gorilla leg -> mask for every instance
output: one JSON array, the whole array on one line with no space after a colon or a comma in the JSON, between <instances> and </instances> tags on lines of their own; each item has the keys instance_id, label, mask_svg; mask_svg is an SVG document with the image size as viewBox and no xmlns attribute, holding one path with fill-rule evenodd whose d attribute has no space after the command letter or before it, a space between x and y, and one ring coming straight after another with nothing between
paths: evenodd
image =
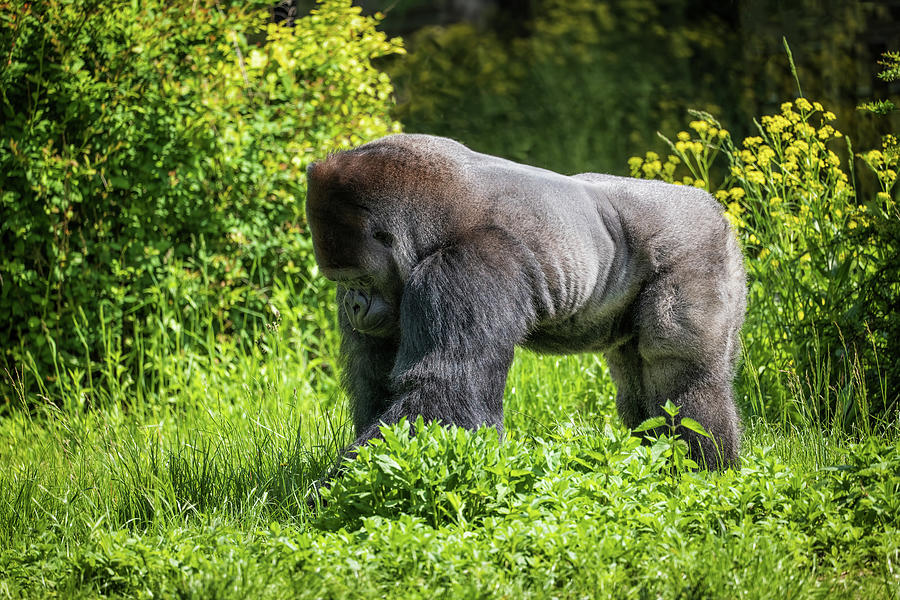
<instances>
[{"instance_id":1,"label":"gorilla leg","mask_svg":"<svg viewBox=\"0 0 900 600\"><path fill-rule=\"evenodd\" d=\"M720 469L737 462L739 441L739 422L731 385L733 377L735 350L738 344L737 324L732 304L724 300L732 287L743 286L742 280L727 273L716 274L701 270L694 271L689 264L676 271L661 273L642 293L638 318L638 352L641 363L641 383L647 416L664 416L663 405L669 400L680 408L677 420L688 417L700 423L713 438L707 438L685 428L678 431L688 442L693 460L712 469Z\"/></svg>"},{"instance_id":2,"label":"gorilla leg","mask_svg":"<svg viewBox=\"0 0 900 600\"><path fill-rule=\"evenodd\" d=\"M678 418L689 417L701 423L713 439L701 436L685 428L680 428L679 433L689 446L692 458L700 464L716 470L735 462L738 451L737 415L734 407L730 385L727 381L716 383L714 377L690 366L680 357L660 358L653 362L646 362L640 357L635 343L631 342L606 354L606 360L617 389L616 405L621 419L626 426L633 429L650 417L667 416L662 407L668 399L680 408ZM653 435L667 431L664 427L648 433Z\"/></svg>"},{"instance_id":3,"label":"gorilla leg","mask_svg":"<svg viewBox=\"0 0 900 600\"><path fill-rule=\"evenodd\" d=\"M627 427L633 429L651 416L648 412L645 405L642 381L643 375L643 366L637 348L636 342L631 341L621 346L605 353L606 362L613 380L616 386L616 405L620 418Z\"/></svg>"},{"instance_id":4,"label":"gorilla leg","mask_svg":"<svg viewBox=\"0 0 900 600\"><path fill-rule=\"evenodd\" d=\"M687 417L700 423L713 438L708 438L683 427L678 430L679 434L688 444L691 456L701 467L705 465L712 470L721 469L735 464L738 456L739 435L737 411L733 399L730 381L676 357L670 357L647 362L643 370L643 378L652 416L667 416L661 408L668 399L680 409L675 422Z\"/></svg>"}]
</instances>

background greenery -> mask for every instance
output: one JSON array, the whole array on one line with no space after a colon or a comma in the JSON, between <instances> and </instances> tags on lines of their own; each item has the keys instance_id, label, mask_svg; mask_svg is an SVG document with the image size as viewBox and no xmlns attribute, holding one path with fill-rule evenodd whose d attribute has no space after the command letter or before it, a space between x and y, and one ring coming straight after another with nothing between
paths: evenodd
<instances>
[{"instance_id":1,"label":"background greenery","mask_svg":"<svg viewBox=\"0 0 900 600\"><path fill-rule=\"evenodd\" d=\"M624 173L623 157L650 149L663 150L655 131L671 131L680 126L687 108L708 110L740 136L753 134L752 119L798 93L786 60L781 37L789 38L806 95L829 100L829 108L841 118L841 128L859 142L874 146L889 127L858 113L855 106L876 91L883 93L886 85L874 78L874 63L883 51L897 48L900 10L890 2L739 0L724 3L701 0L655 0L583 1L533 0L529 2L471 2L466 5L484 6L479 20L454 23L446 10L441 22L408 32L409 57L394 62L389 69L398 88L398 115L407 130L437 132L453 136L481 150L532 162L567 173L590 171ZM406 0L392 5L386 24L401 30L421 18L422 1Z\"/></svg>"},{"instance_id":2,"label":"background greenery","mask_svg":"<svg viewBox=\"0 0 900 600\"><path fill-rule=\"evenodd\" d=\"M292 28L272 25L273 8L264 2L51 0L39 4L0 0L0 398L0 597L615 597L897 597L900 593L900 472L898 319L900 222L897 206L897 123L892 106L900 58L878 45L897 38L896 6L880 3L646 1L483 3L487 9L462 20L453 2L398 1L380 22L341 0L294 10ZM611 171L705 187L721 200L746 250L750 297L738 394L744 415L743 468L720 474L689 471L678 432L642 447L614 417L614 390L601 357L517 354L506 390L506 436L422 426L413 439L401 425L366 450L315 507L308 492L351 436L339 376L332 287L317 274L303 220L304 168L312 160L401 128L447 134L482 150L566 172ZM797 74L793 73L781 36L791 43ZM405 46L379 29L408 34Z\"/></svg>"},{"instance_id":3,"label":"background greenery","mask_svg":"<svg viewBox=\"0 0 900 600\"><path fill-rule=\"evenodd\" d=\"M369 61L400 49L346 3L331 3L287 32L267 22L266 4L181 2L4 2L0 43L6 57L0 76L3 91L0 157L0 237L4 250L0 263L0 331L6 368L28 379L27 388L47 391L90 385L95 375L136 395L178 394L166 381L165 355L213 355L220 336L232 337L247 347L270 314L265 309L273 287L293 280L304 304L324 301L302 283L312 275L311 246L303 225L304 168L316 157L399 129L387 114L391 84Z\"/></svg>"}]
</instances>

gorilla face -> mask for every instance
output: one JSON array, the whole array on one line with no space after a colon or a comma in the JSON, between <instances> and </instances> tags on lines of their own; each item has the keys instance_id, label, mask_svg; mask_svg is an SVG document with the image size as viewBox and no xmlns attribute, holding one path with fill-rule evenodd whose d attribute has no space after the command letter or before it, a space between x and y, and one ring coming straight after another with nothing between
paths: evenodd
<instances>
[{"instance_id":1,"label":"gorilla face","mask_svg":"<svg viewBox=\"0 0 900 600\"><path fill-rule=\"evenodd\" d=\"M398 332L398 321L395 309L376 291L351 288L347 288L340 300L340 305L348 321L351 328L363 334L375 337L390 337Z\"/></svg>"},{"instance_id":2,"label":"gorilla face","mask_svg":"<svg viewBox=\"0 0 900 600\"><path fill-rule=\"evenodd\" d=\"M398 309L403 284L399 272L395 237L379 211L377 203L360 194L350 196L348 190L342 185L318 186L312 181L307 202L307 214L316 258L323 275L338 284L337 298L339 311L351 329L359 333L374 337L387 338L399 333Z\"/></svg>"}]
</instances>

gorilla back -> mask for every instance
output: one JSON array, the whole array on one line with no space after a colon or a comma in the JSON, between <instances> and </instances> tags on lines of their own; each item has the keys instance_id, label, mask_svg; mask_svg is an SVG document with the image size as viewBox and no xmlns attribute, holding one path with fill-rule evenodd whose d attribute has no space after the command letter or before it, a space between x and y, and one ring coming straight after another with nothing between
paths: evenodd
<instances>
[{"instance_id":1,"label":"gorilla back","mask_svg":"<svg viewBox=\"0 0 900 600\"><path fill-rule=\"evenodd\" d=\"M711 439L682 428L695 461L719 469L738 460L739 422L731 388L739 346L738 335L745 309L745 278L740 249L718 203L703 191L690 187L590 173L571 177L478 153L450 139L404 134L386 137L309 166L307 213L317 261L323 274L337 282L345 385L351 398L358 445L379 434L377 425L417 416L472 428L488 423L502 430L504 385L516 345L554 353L597 351L604 353L617 387L617 409L626 426L635 427L647 418L664 415L662 407L668 399L680 407L678 418L689 417L703 424Z\"/></svg>"}]
</instances>

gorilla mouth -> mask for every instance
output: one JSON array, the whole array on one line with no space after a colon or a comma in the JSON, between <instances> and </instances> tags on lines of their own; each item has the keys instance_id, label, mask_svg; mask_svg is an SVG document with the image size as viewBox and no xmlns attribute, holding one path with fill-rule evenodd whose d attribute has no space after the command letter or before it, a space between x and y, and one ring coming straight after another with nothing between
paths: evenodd
<instances>
[{"instance_id":1,"label":"gorilla mouth","mask_svg":"<svg viewBox=\"0 0 900 600\"><path fill-rule=\"evenodd\" d=\"M375 337L389 337L394 331L392 320L382 315L376 315L378 316L366 318L364 315L361 319L350 318L351 327L357 332Z\"/></svg>"},{"instance_id":2,"label":"gorilla mouth","mask_svg":"<svg viewBox=\"0 0 900 600\"><path fill-rule=\"evenodd\" d=\"M350 324L356 332L378 337L382 336L387 337L393 330L389 321L383 318L378 318L371 320L365 320L360 322L355 325Z\"/></svg>"}]
</instances>

